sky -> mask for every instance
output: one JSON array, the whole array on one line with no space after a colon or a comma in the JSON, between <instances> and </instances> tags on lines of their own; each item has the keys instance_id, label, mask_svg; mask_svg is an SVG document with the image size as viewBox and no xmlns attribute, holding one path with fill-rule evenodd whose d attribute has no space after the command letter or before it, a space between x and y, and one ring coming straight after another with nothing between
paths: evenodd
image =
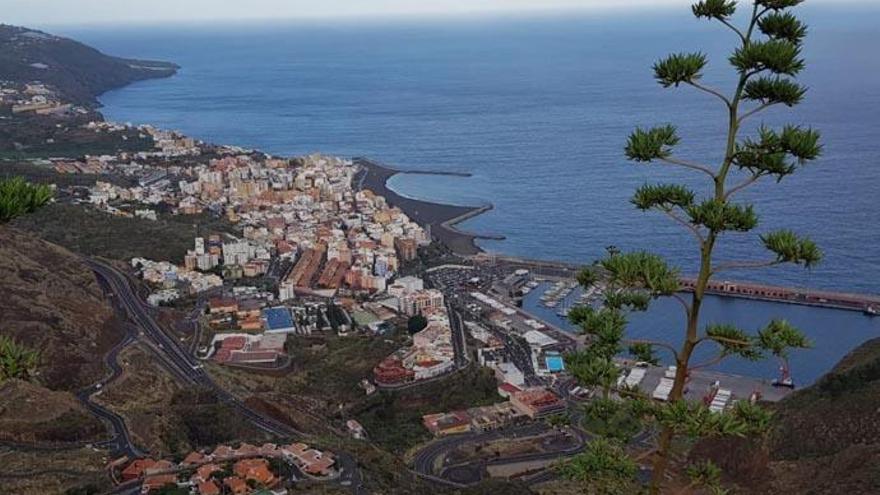
<instances>
[{"instance_id":1,"label":"sky","mask_svg":"<svg viewBox=\"0 0 880 495\"><path fill-rule=\"evenodd\" d=\"M605 11L623 9L650 9L679 6L687 8L694 0L149 0L143 1L121 0L0 0L0 22L36 26L115 23L196 22L272 19L276 20L375 17L485 15L548 12L564 10ZM810 0L810 3L839 3L843 0ZM856 3L866 4L880 0L849 0Z\"/></svg>"}]
</instances>

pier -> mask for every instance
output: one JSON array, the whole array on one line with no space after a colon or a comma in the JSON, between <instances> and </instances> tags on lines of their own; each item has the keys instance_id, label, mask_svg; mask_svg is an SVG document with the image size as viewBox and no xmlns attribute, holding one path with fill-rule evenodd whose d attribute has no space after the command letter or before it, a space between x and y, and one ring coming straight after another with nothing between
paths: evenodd
<instances>
[{"instance_id":1,"label":"pier","mask_svg":"<svg viewBox=\"0 0 880 495\"><path fill-rule=\"evenodd\" d=\"M876 295L847 293L812 289L786 287L734 281L711 281L705 290L709 294L725 297L733 297L763 301L805 305L819 307L863 312L868 315L874 316L880 314L880 296ZM514 269L527 269L540 276L556 278L574 278L583 266L572 263L530 259L482 253L472 258L475 262ZM682 292L694 292L695 278L681 277L680 282Z\"/></svg>"},{"instance_id":2,"label":"pier","mask_svg":"<svg viewBox=\"0 0 880 495\"><path fill-rule=\"evenodd\" d=\"M757 300L807 305L811 306L860 311L871 314L880 310L880 296L794 288L730 281L710 281L706 289L708 294ZM696 280L691 278L681 278L682 291L693 292Z\"/></svg>"},{"instance_id":3,"label":"pier","mask_svg":"<svg viewBox=\"0 0 880 495\"><path fill-rule=\"evenodd\" d=\"M471 256L482 252L475 244L476 239L502 240L503 236L491 235L466 232L456 227L456 224L492 209L491 203L478 206L462 206L436 203L402 196L386 186L388 179L399 173L415 173L433 175L446 175L466 177L466 172L436 172L428 171L408 172L386 166L368 158L356 157L352 161L359 169L353 180L353 187L357 190L367 189L385 198L389 205L400 208L412 220L430 230L432 238L443 243L460 256Z\"/></svg>"}]
</instances>

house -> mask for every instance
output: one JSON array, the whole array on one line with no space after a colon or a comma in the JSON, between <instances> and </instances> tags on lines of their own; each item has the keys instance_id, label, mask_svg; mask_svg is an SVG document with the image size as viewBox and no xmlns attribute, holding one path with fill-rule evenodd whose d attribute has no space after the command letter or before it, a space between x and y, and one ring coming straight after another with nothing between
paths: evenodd
<instances>
[{"instance_id":1,"label":"house","mask_svg":"<svg viewBox=\"0 0 880 495\"><path fill-rule=\"evenodd\" d=\"M236 449L234 449L234 454L237 456L256 456L260 455L260 448L252 444L247 443L243 443Z\"/></svg>"},{"instance_id":2,"label":"house","mask_svg":"<svg viewBox=\"0 0 880 495\"><path fill-rule=\"evenodd\" d=\"M144 459L136 459L129 464L121 473L121 477L122 481L131 481L140 478L144 473L146 469L155 466L156 461L152 459L146 458Z\"/></svg>"},{"instance_id":3,"label":"house","mask_svg":"<svg viewBox=\"0 0 880 495\"><path fill-rule=\"evenodd\" d=\"M174 464L169 461L163 460L158 461L148 458L137 459L130 463L121 473L122 481L128 481L155 474L174 468Z\"/></svg>"},{"instance_id":4,"label":"house","mask_svg":"<svg viewBox=\"0 0 880 495\"><path fill-rule=\"evenodd\" d=\"M236 314L238 319L242 320L250 318L255 318L259 319L261 315L261 311L263 307L263 303L261 301L254 299L248 299L240 302L238 305L238 310Z\"/></svg>"},{"instance_id":5,"label":"house","mask_svg":"<svg viewBox=\"0 0 880 495\"><path fill-rule=\"evenodd\" d=\"M197 485L198 495L220 495L221 491L215 482L211 480L201 482Z\"/></svg>"},{"instance_id":6,"label":"house","mask_svg":"<svg viewBox=\"0 0 880 495\"><path fill-rule=\"evenodd\" d=\"M196 472L192 476L190 480L195 483L209 481L215 472L222 471L222 467L217 464L209 463L210 464L205 464L197 468Z\"/></svg>"},{"instance_id":7,"label":"house","mask_svg":"<svg viewBox=\"0 0 880 495\"><path fill-rule=\"evenodd\" d=\"M519 411L533 419L547 416L561 411L565 409L565 403L556 394L551 391L541 387L536 387L513 393L510 398L511 404Z\"/></svg>"},{"instance_id":8,"label":"house","mask_svg":"<svg viewBox=\"0 0 880 495\"><path fill-rule=\"evenodd\" d=\"M208 305L210 314L233 314L238 312L238 302L233 298L213 298L209 300Z\"/></svg>"},{"instance_id":9,"label":"house","mask_svg":"<svg viewBox=\"0 0 880 495\"><path fill-rule=\"evenodd\" d=\"M449 413L430 414L423 416L423 424L434 436L441 436L471 431L471 419L466 411L454 411Z\"/></svg>"},{"instance_id":10,"label":"house","mask_svg":"<svg viewBox=\"0 0 880 495\"><path fill-rule=\"evenodd\" d=\"M186 467L198 465L202 464L208 461L209 459L205 454L201 452L194 451L189 454L181 461L180 465Z\"/></svg>"},{"instance_id":11,"label":"house","mask_svg":"<svg viewBox=\"0 0 880 495\"><path fill-rule=\"evenodd\" d=\"M354 419L350 419L345 423L349 431L355 439L363 439L366 437L366 433L363 427L359 422Z\"/></svg>"},{"instance_id":12,"label":"house","mask_svg":"<svg viewBox=\"0 0 880 495\"><path fill-rule=\"evenodd\" d=\"M513 394L521 391L521 389L512 384L507 382L502 382L498 387L498 394L505 398L509 398Z\"/></svg>"},{"instance_id":13,"label":"house","mask_svg":"<svg viewBox=\"0 0 880 495\"><path fill-rule=\"evenodd\" d=\"M242 478L235 476L224 478L223 483L229 490L232 495L243 495L248 493L250 489L246 482Z\"/></svg>"},{"instance_id":14,"label":"house","mask_svg":"<svg viewBox=\"0 0 880 495\"><path fill-rule=\"evenodd\" d=\"M273 443L264 443L260 448L260 455L270 457L276 457L280 455L280 452L277 445Z\"/></svg>"},{"instance_id":15,"label":"house","mask_svg":"<svg viewBox=\"0 0 880 495\"><path fill-rule=\"evenodd\" d=\"M331 474L332 468L335 464L335 457L329 452L322 452L311 448L307 445L303 443L295 443L281 448L284 456L293 462L305 473L314 476L327 476Z\"/></svg>"},{"instance_id":16,"label":"house","mask_svg":"<svg viewBox=\"0 0 880 495\"><path fill-rule=\"evenodd\" d=\"M147 476L144 480L141 487L141 493L150 493L151 491L158 490L167 486L177 484L177 477L175 473L170 473L168 474L162 474Z\"/></svg>"},{"instance_id":17,"label":"house","mask_svg":"<svg viewBox=\"0 0 880 495\"><path fill-rule=\"evenodd\" d=\"M148 475L166 471L171 470L177 468L173 462L166 460L157 460L153 465L145 470L145 474Z\"/></svg>"},{"instance_id":18,"label":"house","mask_svg":"<svg viewBox=\"0 0 880 495\"><path fill-rule=\"evenodd\" d=\"M264 458L253 458L251 459L244 459L236 462L233 468L235 475L248 481L252 480L263 486L270 486L278 480L269 469L269 462Z\"/></svg>"},{"instance_id":19,"label":"house","mask_svg":"<svg viewBox=\"0 0 880 495\"><path fill-rule=\"evenodd\" d=\"M216 460L221 460L230 458L235 455L235 451L230 447L226 445L220 445L215 448L212 454L212 458Z\"/></svg>"},{"instance_id":20,"label":"house","mask_svg":"<svg viewBox=\"0 0 880 495\"><path fill-rule=\"evenodd\" d=\"M263 330L263 321L258 317L249 316L249 317L239 319L239 327L242 331L255 332L259 332Z\"/></svg>"}]
</instances>

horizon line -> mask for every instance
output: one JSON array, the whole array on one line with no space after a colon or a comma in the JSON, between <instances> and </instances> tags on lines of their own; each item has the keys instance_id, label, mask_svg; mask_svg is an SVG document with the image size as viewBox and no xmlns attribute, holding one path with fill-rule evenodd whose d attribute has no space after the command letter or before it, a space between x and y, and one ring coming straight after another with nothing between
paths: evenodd
<instances>
[{"instance_id":1,"label":"horizon line","mask_svg":"<svg viewBox=\"0 0 880 495\"><path fill-rule=\"evenodd\" d=\"M673 14L682 10L681 5L667 4L658 5L631 4L625 5L520 8L508 10L485 10L434 12L386 12L369 15L357 14L330 14L296 15L277 17L259 15L243 17L170 18L164 19L160 18L144 20L133 18L115 20L103 19L92 21L49 21L5 20L0 24L23 26L34 26L38 29L49 28L93 28L167 25L208 27L212 25L224 26L263 23L276 25L314 23L329 24L423 22L437 22L453 20L462 21L525 20L533 18L551 18L560 16L573 15L583 18L601 19L621 14L633 14L640 17L655 14ZM856 7L880 12L880 4L867 0L836 0L809 4L799 8L807 10L820 9L824 10Z\"/></svg>"}]
</instances>

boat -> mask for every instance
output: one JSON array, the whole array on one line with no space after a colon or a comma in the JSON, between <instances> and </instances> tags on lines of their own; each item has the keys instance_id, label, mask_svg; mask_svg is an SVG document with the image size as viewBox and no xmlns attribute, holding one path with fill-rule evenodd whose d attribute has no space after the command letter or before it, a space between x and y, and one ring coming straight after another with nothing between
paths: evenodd
<instances>
[{"instance_id":1,"label":"boat","mask_svg":"<svg viewBox=\"0 0 880 495\"><path fill-rule=\"evenodd\" d=\"M880 315L880 311L879 311L874 307L875 306L869 305L865 307L864 312L866 315L871 316L876 316Z\"/></svg>"}]
</instances>

